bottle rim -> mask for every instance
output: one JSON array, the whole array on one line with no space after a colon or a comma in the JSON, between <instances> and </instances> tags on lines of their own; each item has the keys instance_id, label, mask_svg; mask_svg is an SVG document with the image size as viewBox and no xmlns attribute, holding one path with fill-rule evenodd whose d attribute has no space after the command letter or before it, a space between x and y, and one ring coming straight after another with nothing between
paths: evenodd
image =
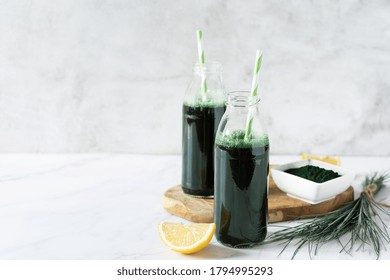
<instances>
[{"instance_id":1,"label":"bottle rim","mask_svg":"<svg viewBox=\"0 0 390 280\"><path fill-rule=\"evenodd\" d=\"M227 103L225 104L235 107L252 107L256 106L260 102L260 98L257 96L251 96L251 92L249 91L234 91L228 93Z\"/></svg>"}]
</instances>

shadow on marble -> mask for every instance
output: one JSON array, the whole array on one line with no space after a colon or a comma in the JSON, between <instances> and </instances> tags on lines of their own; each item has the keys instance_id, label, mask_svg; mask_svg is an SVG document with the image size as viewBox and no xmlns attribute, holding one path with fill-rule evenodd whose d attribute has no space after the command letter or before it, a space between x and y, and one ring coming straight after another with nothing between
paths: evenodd
<instances>
[{"instance_id":1,"label":"shadow on marble","mask_svg":"<svg viewBox=\"0 0 390 280\"><path fill-rule=\"evenodd\" d=\"M197 253L192 255L188 255L189 257L203 259L220 259L241 257L245 255L243 251L243 249L235 249L215 244L210 244L205 248Z\"/></svg>"}]
</instances>

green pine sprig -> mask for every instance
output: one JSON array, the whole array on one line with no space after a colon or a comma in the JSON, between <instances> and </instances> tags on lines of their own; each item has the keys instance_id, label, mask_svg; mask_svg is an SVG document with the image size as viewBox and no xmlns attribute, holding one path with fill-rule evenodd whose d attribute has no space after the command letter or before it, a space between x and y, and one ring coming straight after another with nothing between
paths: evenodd
<instances>
[{"instance_id":1,"label":"green pine sprig","mask_svg":"<svg viewBox=\"0 0 390 280\"><path fill-rule=\"evenodd\" d=\"M280 253L281 255L290 244L296 247L291 259L293 259L301 248L307 245L310 257L317 254L322 245L335 240L341 245L340 253L344 252L350 255L355 247L357 251L367 246L373 248L378 259L382 248L386 244L390 244L390 237L387 230L387 226L379 214L380 212L390 216L389 212L385 208L390 206L376 201L374 195L385 187L386 182L390 177L388 173L380 175L376 173L371 176L366 176L363 185L363 190L359 198L344 205L336 210L294 227L288 227L269 235L263 243L266 244L278 242L284 246ZM342 237L347 238L347 242L340 241ZM296 241L293 245L293 241Z\"/></svg>"}]
</instances>

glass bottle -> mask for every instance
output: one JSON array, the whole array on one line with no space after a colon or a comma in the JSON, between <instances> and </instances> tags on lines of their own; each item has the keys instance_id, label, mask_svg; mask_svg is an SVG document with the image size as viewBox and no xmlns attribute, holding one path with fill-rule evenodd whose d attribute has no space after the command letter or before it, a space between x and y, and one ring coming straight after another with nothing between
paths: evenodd
<instances>
[{"instance_id":1,"label":"glass bottle","mask_svg":"<svg viewBox=\"0 0 390 280\"><path fill-rule=\"evenodd\" d=\"M212 197L214 193L214 144L217 128L225 109L226 96L222 84L222 67L220 63L216 62L208 62L201 67L197 62L193 68L193 78L186 92L183 104L182 141L182 188L184 193L195 196L206 197ZM207 90L204 94L201 86L202 82L201 76L204 75L206 80Z\"/></svg>"},{"instance_id":2,"label":"glass bottle","mask_svg":"<svg viewBox=\"0 0 390 280\"><path fill-rule=\"evenodd\" d=\"M232 247L252 247L264 240L267 232L268 198L269 147L268 136L260 115L259 98L251 97L249 92L231 92L228 97L227 108L217 130L215 150L215 183L214 206L214 220L216 224L215 236L220 243ZM251 124L251 132L245 136L249 120Z\"/></svg>"}]
</instances>

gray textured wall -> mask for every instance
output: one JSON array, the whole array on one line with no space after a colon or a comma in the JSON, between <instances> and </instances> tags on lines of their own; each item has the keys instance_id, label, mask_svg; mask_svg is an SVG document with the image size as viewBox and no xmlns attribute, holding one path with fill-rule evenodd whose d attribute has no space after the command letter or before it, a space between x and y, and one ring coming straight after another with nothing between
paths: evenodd
<instances>
[{"instance_id":1,"label":"gray textured wall","mask_svg":"<svg viewBox=\"0 0 390 280\"><path fill-rule=\"evenodd\" d=\"M204 45L206 60L217 60L223 64L225 85L228 90L249 89L255 50L260 47L265 53L261 75L261 91L271 144L272 153L299 153L303 151L315 153L347 155L390 155L390 8L390 1L383 0L373 1L288 1L284 0L264 1L173 1L103 1L99 0L79 1L2 1L0 6L0 152L102 152L181 153L181 105L184 92L191 76L192 63L197 59L195 30L199 28L204 31Z\"/></svg>"}]
</instances>

